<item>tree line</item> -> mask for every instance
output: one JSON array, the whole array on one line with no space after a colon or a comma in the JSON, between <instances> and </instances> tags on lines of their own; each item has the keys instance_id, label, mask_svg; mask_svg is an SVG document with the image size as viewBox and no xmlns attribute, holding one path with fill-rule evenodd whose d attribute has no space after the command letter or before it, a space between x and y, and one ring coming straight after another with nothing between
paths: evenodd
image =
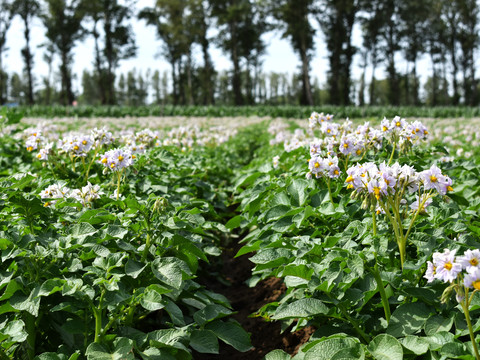
<instances>
[{"instance_id":1,"label":"tree line","mask_svg":"<svg viewBox=\"0 0 480 360\"><path fill-rule=\"evenodd\" d=\"M158 104L193 105L229 104L248 105L259 103L317 105L327 103L337 105L364 104L377 105L478 105L480 98L475 65L479 42L478 28L479 6L474 0L156 0L153 7L136 10L135 0L0 0L0 104L12 101L27 104L72 104L75 100L87 104L145 104L149 99ZM118 74L119 63L136 55L135 35L130 24L135 19L143 21L156 32L162 56L171 64L169 72L133 70L125 74ZM264 73L262 65L267 46L262 36L273 30L289 41L301 64L293 76L286 73ZM23 22L25 45L20 52L25 66L22 74L9 74L4 71L3 59L9 27L16 16ZM75 95L72 85L73 48L88 37L93 39L93 67L82 74L82 92ZM45 30L46 43L42 45L43 59L49 66L47 74L33 74L34 49L31 45L31 28L33 19L40 19ZM327 84L320 84L311 76L312 58L317 51L328 56ZM210 54L211 46L219 47L232 63L231 70L227 72L216 70ZM429 58L430 69L422 98L417 67L419 59ZM359 79L352 79L352 64L355 56L360 57L361 75ZM354 44L352 38L355 25L361 29L362 44ZM321 35L325 40L325 49L315 48L315 39ZM386 78L376 79L376 69L385 69ZM55 58L61 63L56 70L51 66ZM194 49L200 50L201 60L194 56ZM408 68L400 71L399 59ZM211 28L217 32L213 38Z\"/></svg>"}]
</instances>

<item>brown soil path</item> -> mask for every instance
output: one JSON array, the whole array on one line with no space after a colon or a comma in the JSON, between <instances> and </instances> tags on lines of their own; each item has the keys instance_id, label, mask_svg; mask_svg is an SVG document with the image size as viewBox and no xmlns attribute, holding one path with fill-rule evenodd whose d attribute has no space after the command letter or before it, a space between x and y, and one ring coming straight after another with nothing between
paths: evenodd
<instances>
[{"instance_id":1,"label":"brown soil path","mask_svg":"<svg viewBox=\"0 0 480 360\"><path fill-rule=\"evenodd\" d=\"M281 322L268 322L258 317L251 318L250 315L266 304L277 300L285 291L285 286L280 278L270 278L260 282L253 288L248 287L245 282L251 275L253 264L248 259L248 255L234 258L241 245L237 245L225 250L222 256L222 264L219 271L230 285L224 284L213 277L204 280L205 285L211 290L222 294L228 298L232 306L237 313L233 316L251 336L253 348L245 353L241 353L220 341L220 355L194 353L194 360L214 360L218 359L239 360L261 360L269 352L275 349L281 349L290 354L295 354L300 346L307 342L314 330L311 326L293 333L288 330L281 334Z\"/></svg>"}]
</instances>

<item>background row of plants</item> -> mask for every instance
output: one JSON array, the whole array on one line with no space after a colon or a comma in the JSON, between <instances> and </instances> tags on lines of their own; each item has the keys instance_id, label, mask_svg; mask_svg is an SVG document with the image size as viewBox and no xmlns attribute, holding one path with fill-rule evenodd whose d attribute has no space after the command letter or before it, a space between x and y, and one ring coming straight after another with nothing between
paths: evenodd
<instances>
[{"instance_id":1,"label":"background row of plants","mask_svg":"<svg viewBox=\"0 0 480 360\"><path fill-rule=\"evenodd\" d=\"M174 116L191 116L214 117L249 116L292 118L297 119L307 119L316 108L309 106L182 106L167 105L163 106L152 105L148 106L79 106L75 107L34 105L36 106L22 106L10 109L23 114L27 117L40 117L44 118L63 117L117 117ZM387 114L400 114L407 117L451 118L471 118L480 116L480 109L476 107L447 106L431 107L403 106L340 106L326 105L321 108L326 113L334 114L338 118L362 119L367 118L381 119Z\"/></svg>"},{"instance_id":2,"label":"background row of plants","mask_svg":"<svg viewBox=\"0 0 480 360\"><path fill-rule=\"evenodd\" d=\"M480 210L478 157L468 160L459 158L442 163L437 161L449 151L438 144L430 144L405 154L394 153L399 163L414 166L417 171L427 169L435 163L454 180L454 190L444 197L438 196L413 226L406 249L406 261L402 268L393 229L383 215L376 216L376 235L374 232L370 207L362 206L362 201L352 197L352 190L347 190L346 173L331 181L332 203L324 178L305 179L310 155L305 146L287 153L280 145L261 147L256 153L256 157L236 178L236 202L240 213L226 225L244 234L243 245L236 256L249 256L254 265L249 285L254 286L261 280L271 277L282 278L287 289L283 297L258 309L256 314L268 321L280 321L284 331L293 331L312 325L316 330L307 344L301 348L295 359L475 359L464 312L450 290L441 300L447 284L436 282L428 284L424 277L427 262L434 252L457 249L460 255L467 249L480 249ZM362 162L372 161L378 164L389 159L393 147L387 145L378 153L370 151L362 158ZM470 306L473 331L480 330L480 297L475 292ZM291 359L283 350L275 350L265 357L269 360ZM272 162L273 156L279 156L277 168ZM472 150L472 146L464 140L463 148ZM480 336L476 335L476 343L480 342Z\"/></svg>"}]
</instances>

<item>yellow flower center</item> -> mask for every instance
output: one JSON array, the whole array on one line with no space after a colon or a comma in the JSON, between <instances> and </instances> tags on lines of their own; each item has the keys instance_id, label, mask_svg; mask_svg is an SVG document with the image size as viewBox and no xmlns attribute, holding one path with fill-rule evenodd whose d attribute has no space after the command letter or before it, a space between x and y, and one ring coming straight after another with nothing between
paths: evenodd
<instances>
[{"instance_id":1,"label":"yellow flower center","mask_svg":"<svg viewBox=\"0 0 480 360\"><path fill-rule=\"evenodd\" d=\"M355 179L351 176L348 176L346 180L346 182L351 182Z\"/></svg>"},{"instance_id":2,"label":"yellow flower center","mask_svg":"<svg viewBox=\"0 0 480 360\"><path fill-rule=\"evenodd\" d=\"M110 168L114 168L115 166L115 164L113 162L110 166L112 167Z\"/></svg>"},{"instance_id":3,"label":"yellow flower center","mask_svg":"<svg viewBox=\"0 0 480 360\"><path fill-rule=\"evenodd\" d=\"M79 148L80 147L76 145L73 147L74 150L78 150Z\"/></svg>"},{"instance_id":4,"label":"yellow flower center","mask_svg":"<svg viewBox=\"0 0 480 360\"><path fill-rule=\"evenodd\" d=\"M356 152L357 155L361 155L362 152L359 148Z\"/></svg>"},{"instance_id":5,"label":"yellow flower center","mask_svg":"<svg viewBox=\"0 0 480 360\"><path fill-rule=\"evenodd\" d=\"M424 132L425 135L428 135L428 131L426 129Z\"/></svg>"},{"instance_id":6,"label":"yellow flower center","mask_svg":"<svg viewBox=\"0 0 480 360\"><path fill-rule=\"evenodd\" d=\"M107 163L108 160L106 159L108 158L104 158L100 161L104 164Z\"/></svg>"},{"instance_id":7,"label":"yellow flower center","mask_svg":"<svg viewBox=\"0 0 480 360\"><path fill-rule=\"evenodd\" d=\"M390 182L388 179L385 179L385 182L388 186Z\"/></svg>"},{"instance_id":8,"label":"yellow flower center","mask_svg":"<svg viewBox=\"0 0 480 360\"><path fill-rule=\"evenodd\" d=\"M346 143L342 146L344 146L344 148L348 148L349 147L348 143Z\"/></svg>"},{"instance_id":9,"label":"yellow flower center","mask_svg":"<svg viewBox=\"0 0 480 360\"><path fill-rule=\"evenodd\" d=\"M401 126L401 123L400 122L396 122L396 126L399 127Z\"/></svg>"},{"instance_id":10,"label":"yellow flower center","mask_svg":"<svg viewBox=\"0 0 480 360\"><path fill-rule=\"evenodd\" d=\"M437 177L435 175L431 175L430 178L431 182L437 182Z\"/></svg>"},{"instance_id":11,"label":"yellow flower center","mask_svg":"<svg viewBox=\"0 0 480 360\"><path fill-rule=\"evenodd\" d=\"M472 266L477 266L479 263L477 259L476 258L472 258L469 262Z\"/></svg>"},{"instance_id":12,"label":"yellow flower center","mask_svg":"<svg viewBox=\"0 0 480 360\"><path fill-rule=\"evenodd\" d=\"M448 186L447 189L447 191L453 191L454 189L450 186Z\"/></svg>"},{"instance_id":13,"label":"yellow flower center","mask_svg":"<svg viewBox=\"0 0 480 360\"><path fill-rule=\"evenodd\" d=\"M382 130L385 132L389 129L385 126L383 126Z\"/></svg>"},{"instance_id":14,"label":"yellow flower center","mask_svg":"<svg viewBox=\"0 0 480 360\"><path fill-rule=\"evenodd\" d=\"M336 170L334 170L334 174L337 175L339 174L339 172L336 168Z\"/></svg>"},{"instance_id":15,"label":"yellow flower center","mask_svg":"<svg viewBox=\"0 0 480 360\"><path fill-rule=\"evenodd\" d=\"M329 162L329 164L327 165L332 166L333 164L333 162Z\"/></svg>"},{"instance_id":16,"label":"yellow flower center","mask_svg":"<svg viewBox=\"0 0 480 360\"><path fill-rule=\"evenodd\" d=\"M27 147L27 151L29 151L29 152L33 150L33 148L34 147L31 146Z\"/></svg>"},{"instance_id":17,"label":"yellow flower center","mask_svg":"<svg viewBox=\"0 0 480 360\"><path fill-rule=\"evenodd\" d=\"M118 161L122 161L124 158L121 154L120 156L119 154Z\"/></svg>"},{"instance_id":18,"label":"yellow flower center","mask_svg":"<svg viewBox=\"0 0 480 360\"><path fill-rule=\"evenodd\" d=\"M315 169L316 168L320 167L320 165L317 161L314 165Z\"/></svg>"},{"instance_id":19,"label":"yellow flower center","mask_svg":"<svg viewBox=\"0 0 480 360\"><path fill-rule=\"evenodd\" d=\"M445 262L444 268L449 271L452 269L453 265L449 262L447 262L446 264Z\"/></svg>"},{"instance_id":20,"label":"yellow flower center","mask_svg":"<svg viewBox=\"0 0 480 360\"><path fill-rule=\"evenodd\" d=\"M327 133L330 133L331 131L331 129L327 129Z\"/></svg>"},{"instance_id":21,"label":"yellow flower center","mask_svg":"<svg viewBox=\"0 0 480 360\"><path fill-rule=\"evenodd\" d=\"M39 158L39 159L43 156L40 154L41 153L37 154L37 158Z\"/></svg>"},{"instance_id":22,"label":"yellow flower center","mask_svg":"<svg viewBox=\"0 0 480 360\"><path fill-rule=\"evenodd\" d=\"M480 280L475 280L477 281L472 282L472 286L475 288L473 289L480 290Z\"/></svg>"},{"instance_id":23,"label":"yellow flower center","mask_svg":"<svg viewBox=\"0 0 480 360\"><path fill-rule=\"evenodd\" d=\"M87 141L85 140L83 140L82 143L83 145L87 145Z\"/></svg>"}]
</instances>

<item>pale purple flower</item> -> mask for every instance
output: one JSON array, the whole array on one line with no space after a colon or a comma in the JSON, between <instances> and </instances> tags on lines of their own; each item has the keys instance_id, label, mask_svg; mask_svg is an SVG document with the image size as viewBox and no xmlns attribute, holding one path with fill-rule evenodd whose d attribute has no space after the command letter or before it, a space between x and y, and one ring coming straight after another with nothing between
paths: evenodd
<instances>
[{"instance_id":1,"label":"pale purple flower","mask_svg":"<svg viewBox=\"0 0 480 360\"><path fill-rule=\"evenodd\" d=\"M458 274L462 272L462 265L456 261L455 253L456 255L456 249L445 254L440 254L437 259L435 263L437 268L436 271L436 278L445 282L452 282L457 279Z\"/></svg>"},{"instance_id":2,"label":"pale purple flower","mask_svg":"<svg viewBox=\"0 0 480 360\"><path fill-rule=\"evenodd\" d=\"M428 261L427 264L427 270L424 276L424 278L426 278L428 283L434 282L432 281L435 280L436 276L436 267L432 262Z\"/></svg>"},{"instance_id":3,"label":"pale purple flower","mask_svg":"<svg viewBox=\"0 0 480 360\"><path fill-rule=\"evenodd\" d=\"M472 288L476 290L480 290L480 269L476 266L473 271L466 274L464 278L464 286L468 288Z\"/></svg>"},{"instance_id":4,"label":"pale purple flower","mask_svg":"<svg viewBox=\"0 0 480 360\"><path fill-rule=\"evenodd\" d=\"M469 273L470 273L479 269L480 263L480 250L476 249L474 250L467 250L462 257L458 258L463 268L464 269Z\"/></svg>"}]
</instances>

